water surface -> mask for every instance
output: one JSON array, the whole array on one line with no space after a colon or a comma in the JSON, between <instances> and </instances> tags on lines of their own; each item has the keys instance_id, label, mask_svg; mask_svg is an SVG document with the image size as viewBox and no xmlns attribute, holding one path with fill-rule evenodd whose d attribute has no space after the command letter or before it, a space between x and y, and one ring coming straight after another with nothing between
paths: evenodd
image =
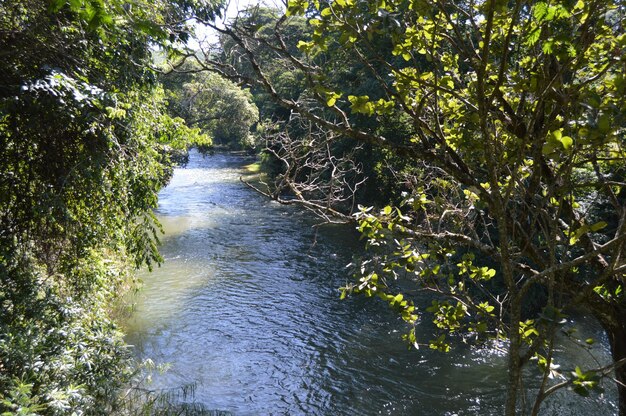
<instances>
[{"instance_id":1,"label":"water surface","mask_svg":"<svg viewBox=\"0 0 626 416\"><path fill-rule=\"evenodd\" d=\"M338 289L347 277L344 267L359 248L354 231L347 227L312 228L315 222L308 213L268 201L239 182L242 166L251 161L240 155L220 154L204 157L192 150L189 165L176 170L170 184L161 192L158 214L165 228L162 251L166 261L162 267L141 276L146 283L137 300L137 310L128 324L128 342L136 346L137 357L171 364L168 372L153 377L152 389L165 389L195 383L195 401L211 409L228 411L238 415L500 415L504 398L505 358L497 354L461 346L448 355L428 350L408 350L400 337L406 328L383 302L357 298L340 301ZM615 414L613 402L600 395L582 402L577 396L564 395L548 403L544 415ZM605 348L597 348L601 360L608 359ZM574 359L588 359L583 351L573 353ZM586 330L601 338L596 327ZM425 342L431 334L423 334Z\"/></svg>"}]
</instances>

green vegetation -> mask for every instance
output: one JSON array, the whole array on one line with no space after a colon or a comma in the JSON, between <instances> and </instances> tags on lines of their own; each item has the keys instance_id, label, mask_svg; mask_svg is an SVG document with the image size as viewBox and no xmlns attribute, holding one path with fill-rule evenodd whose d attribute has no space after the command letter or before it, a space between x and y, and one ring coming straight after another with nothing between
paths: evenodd
<instances>
[{"instance_id":1,"label":"green vegetation","mask_svg":"<svg viewBox=\"0 0 626 416\"><path fill-rule=\"evenodd\" d=\"M432 320L438 330L431 339L417 339L410 329L406 339L413 345L446 351L459 341L496 344L507 350L509 378L505 414L538 413L545 398L565 387L584 396L599 388L604 377L615 375L618 385L620 414L626 415L626 298L624 294L626 234L625 144L626 108L624 4L618 1L434 1L319 1L291 0L285 13L252 7L222 32L222 59L207 59L204 66L238 82L248 83L282 108L265 127L267 163L277 179L264 193L284 203L299 203L329 220L357 221L371 254L355 266L355 281L342 289L344 295L359 293L385 300L411 327L423 320ZM604 326L615 363L603 368L587 363L560 371L559 333L567 333L575 349L594 340L577 340L565 317L575 308L588 311ZM539 378L531 403L522 398L522 368L533 362ZM262 117L269 112L259 104ZM405 291L411 281L415 290ZM414 295L424 290L429 296Z\"/></svg>"},{"instance_id":2,"label":"green vegetation","mask_svg":"<svg viewBox=\"0 0 626 416\"><path fill-rule=\"evenodd\" d=\"M130 376L130 354L113 319L112 308L119 293L133 287L132 268L161 262L156 246L159 227L151 211L157 204L157 192L172 174L168 148L183 148L191 135L196 140L208 140L164 113L164 94L149 66L152 44L167 49L190 36L183 17L192 10L210 18L213 6L183 1L178 2L78 0L27 0L0 3L0 74L0 260L0 414L109 414L115 410L117 390Z\"/></svg>"},{"instance_id":3,"label":"green vegetation","mask_svg":"<svg viewBox=\"0 0 626 416\"><path fill-rule=\"evenodd\" d=\"M216 4L199 0L111 0L28 0L0 3L0 274L0 412L25 414L110 413L116 409L116 392L129 377L130 357L110 312L118 293L132 286L131 268L161 262L157 249L159 225L152 213L159 191L171 175L173 159L182 159L189 144L205 149L215 143L241 149L265 142L262 165L275 181L262 192L283 203L300 203L329 222L354 221L371 253L354 264L354 281L342 288L342 297L357 293L387 302L408 325L406 339L412 346L447 351L461 341L504 348L509 356L506 414L539 413L542 403L562 387L586 396L601 388L605 378L614 376L618 383L620 415L626 415L626 261L626 154L625 7L622 1L465 1L379 0L289 1L286 12L260 7L249 8L225 28L213 24ZM606 330L614 360L608 367L575 362L571 369L559 368L563 339L583 348L595 340L578 340L566 317L574 308L592 314ZM220 50L203 53L176 51L192 36L191 17L220 32ZM534 400L523 400L522 370L531 363L537 372ZM171 73L160 76L150 68L154 51L174 62ZM437 328L431 339L417 339L413 328L426 319Z\"/></svg>"},{"instance_id":4,"label":"green vegetation","mask_svg":"<svg viewBox=\"0 0 626 416\"><path fill-rule=\"evenodd\" d=\"M254 163L245 166L246 172L253 174L259 173L261 171L261 167L260 163Z\"/></svg>"},{"instance_id":5,"label":"green vegetation","mask_svg":"<svg viewBox=\"0 0 626 416\"><path fill-rule=\"evenodd\" d=\"M178 65L174 65L163 77L164 84L167 89L169 112L184 120L186 124L195 128L212 138L216 145L225 146L233 149L248 148L255 145L251 129L259 118L258 110L252 101L250 92L239 87L232 82L216 74L203 71L199 71L200 67L184 60Z\"/></svg>"}]
</instances>

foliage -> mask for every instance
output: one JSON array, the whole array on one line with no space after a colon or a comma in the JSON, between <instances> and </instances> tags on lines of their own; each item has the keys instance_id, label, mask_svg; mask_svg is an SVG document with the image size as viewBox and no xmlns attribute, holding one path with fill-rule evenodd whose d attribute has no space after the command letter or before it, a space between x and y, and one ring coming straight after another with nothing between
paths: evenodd
<instances>
[{"instance_id":1,"label":"foliage","mask_svg":"<svg viewBox=\"0 0 626 416\"><path fill-rule=\"evenodd\" d=\"M380 97L381 90L376 80L372 78L368 67L354 60L349 51L338 44L316 57L315 61L324 61L323 71L307 64L307 57L297 46L302 38L311 36L313 29L302 17L281 18L282 11L259 6L242 11L231 24L230 34L237 33L236 38L224 33L220 40L222 51L218 58L207 60L202 68L217 71L223 75L249 86L259 110L263 124L270 127L277 123L289 134L292 147L310 142L309 129L303 128L296 111L276 101L276 96L296 102L306 103L309 109L330 118L334 116L327 104L336 102L340 95L319 83L329 80L338 85L337 90L350 91L357 96ZM354 196L360 203L384 202L399 197L401 190L392 170L402 171L408 162L392 152L366 144L357 148L340 132L335 132L335 136L328 149L334 158L345 159L347 154L355 158L354 162L370 180L367 187L360 187ZM358 117L357 121L362 128L373 128L392 141L410 137L413 130L403 113L388 107L385 115L375 122L367 117ZM268 171L284 175L284 162L278 161L274 154L277 149L272 142L285 139L273 136L274 128L260 128L259 135L266 140L265 166ZM253 54L271 88L255 78L254 65L245 57L248 52ZM377 48L393 59L388 42L382 40ZM356 189L359 175L353 175L356 181L349 185ZM308 152L305 144L301 152Z\"/></svg>"},{"instance_id":2,"label":"foliage","mask_svg":"<svg viewBox=\"0 0 626 416\"><path fill-rule=\"evenodd\" d=\"M259 118L258 109L252 102L252 97L249 91L240 88L236 85L214 73L198 72L194 66L188 63L183 63L164 76L164 81L167 88L169 105L172 112L185 120L186 124L195 128L207 135L212 137L216 144L227 145L234 148L251 147L253 143L251 129Z\"/></svg>"},{"instance_id":3,"label":"foliage","mask_svg":"<svg viewBox=\"0 0 626 416\"><path fill-rule=\"evenodd\" d=\"M230 23L233 27L250 34L246 39L246 47L254 50L256 58L263 63L263 69L266 77L271 80L274 87L280 95L297 100L306 88L302 71L282 56L279 51L282 46L273 35L275 30L280 30L281 38L286 41L284 46L291 54L298 55L299 51L294 45L308 30L305 19L301 18L279 23L282 12L278 9L257 5L241 11L235 19ZM240 59L247 53L233 38L221 32L220 41L220 49L218 54L206 54L210 58L204 62L199 62L202 69L211 69L213 64L219 66L221 74L227 77L235 70L237 74L236 81L249 87L255 103L259 109L261 120L268 120L272 122L289 120L289 110L277 104L270 93L255 81L255 71L248 59Z\"/></svg>"},{"instance_id":4,"label":"foliage","mask_svg":"<svg viewBox=\"0 0 626 416\"><path fill-rule=\"evenodd\" d=\"M620 414L626 414L626 367L626 301L624 297L626 221L624 170L624 142L626 107L624 73L624 4L594 1L424 2L419 0L310 2L291 0L285 15L277 19L270 36L235 25L225 30L244 65L213 64L218 72L259 85L280 105L334 134L334 143L304 135L298 143L306 151L321 150L346 137L398 159L388 169L404 185L405 197L381 210L363 207L355 217L373 255L356 265L356 282L345 287L344 292L384 298L412 326L429 313L440 332L430 341L416 339L414 330L406 336L412 343L446 351L455 337L495 342L508 350L507 415L517 412L522 367L535 358L542 378L532 410L536 415L543 400L559 388L570 386L579 394L597 386L593 374L607 374L603 369L581 369L564 384L551 380L558 357L553 345L569 308L584 307L602 323L611 343L620 399ZM294 98L281 93L270 75L276 64L263 57L268 50L304 78L306 91ZM298 53L283 32L294 15L296 21L306 16L309 28L297 43ZM408 280L435 296L422 308L413 303L430 297L401 294ZM371 84L365 93L360 83L347 83L332 75L339 70L345 74L363 72ZM397 129L385 128L385 121L403 126ZM328 203L325 212L332 214L336 207Z\"/></svg>"},{"instance_id":5,"label":"foliage","mask_svg":"<svg viewBox=\"0 0 626 416\"><path fill-rule=\"evenodd\" d=\"M177 9L167 2L133 2L92 0L68 1L29 0L0 3L0 47L2 51L0 101L0 413L21 414L111 413L118 389L128 375L130 357L119 330L110 315L112 302L123 289L132 286L131 268L160 262L157 246L159 226L152 212L157 202L157 191L167 182L171 169L166 146L182 146L182 135L192 131L163 113L163 91L156 88L155 77L148 68L153 42L168 47L184 38L185 26L179 19L192 3L182 1Z\"/></svg>"}]
</instances>

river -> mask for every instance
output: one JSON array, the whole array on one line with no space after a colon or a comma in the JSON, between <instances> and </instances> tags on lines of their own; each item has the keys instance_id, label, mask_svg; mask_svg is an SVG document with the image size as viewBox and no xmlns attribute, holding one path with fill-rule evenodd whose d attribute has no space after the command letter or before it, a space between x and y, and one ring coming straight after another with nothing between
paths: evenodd
<instances>
[{"instance_id":1,"label":"river","mask_svg":"<svg viewBox=\"0 0 626 416\"><path fill-rule=\"evenodd\" d=\"M170 184L161 192L157 213L165 228L162 251L166 263L151 273L143 272L144 287L137 297L136 311L127 324L127 341L135 347L137 357L170 364L168 372L153 375L150 389L168 389L195 383L194 401L210 409L222 410L237 415L500 415L504 398L505 358L497 353L460 346L447 355L426 349L409 350L401 338L405 326L383 302L358 297L340 301L338 289L347 279L344 267L360 249L355 231L346 227L323 227L316 233L310 213L267 200L239 182L243 166L252 161L242 156L224 153L204 157L194 150L186 167L176 169ZM609 383L606 394L583 399L569 392L547 402L543 415L615 414L615 388ZM604 342L594 349L601 362L609 359ZM583 335L603 338L600 330L592 326ZM574 352L572 359L588 359L585 352Z\"/></svg>"}]
</instances>

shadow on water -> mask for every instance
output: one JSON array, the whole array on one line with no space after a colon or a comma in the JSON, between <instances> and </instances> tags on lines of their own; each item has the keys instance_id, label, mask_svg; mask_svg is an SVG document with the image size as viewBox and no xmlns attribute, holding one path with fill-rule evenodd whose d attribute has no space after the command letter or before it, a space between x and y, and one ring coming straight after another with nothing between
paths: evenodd
<instances>
[{"instance_id":1,"label":"shadow on water","mask_svg":"<svg viewBox=\"0 0 626 416\"><path fill-rule=\"evenodd\" d=\"M191 383L195 384L194 401L204 408L219 409L239 415L290 414L326 414L349 415L379 414L408 415L500 415L504 398L505 358L495 353L461 347L446 355L425 349L409 351L400 338L406 328L384 304L359 297L340 302L338 288L346 282L345 266L360 249L354 230L343 227L322 228L316 236L308 213L268 201L239 183L240 168L250 161L242 156L221 154L205 157L192 151L187 167L176 170L170 184L161 192L158 213L166 231L162 252L166 260L162 267L141 277L146 283L137 300L137 311L128 323L128 342L136 347L136 356L172 365L168 372L154 376L150 389L170 389ZM610 401L602 397L585 401L566 395L544 414L589 414L602 407L607 415L615 411ZM608 360L607 351L600 350L601 359Z\"/></svg>"}]
</instances>

